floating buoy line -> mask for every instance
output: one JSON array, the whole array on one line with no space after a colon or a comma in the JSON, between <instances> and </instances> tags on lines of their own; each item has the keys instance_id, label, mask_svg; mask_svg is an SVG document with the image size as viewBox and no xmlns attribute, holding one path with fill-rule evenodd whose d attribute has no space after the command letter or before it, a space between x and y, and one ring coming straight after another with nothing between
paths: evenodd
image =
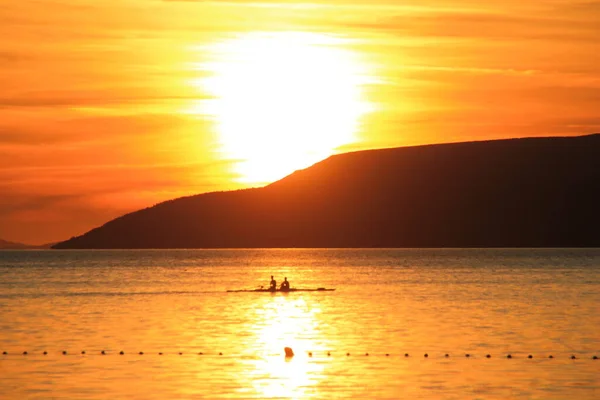
<instances>
[{"instance_id":1,"label":"floating buoy line","mask_svg":"<svg viewBox=\"0 0 600 400\"><path fill-rule=\"evenodd\" d=\"M400 354L384 353L362 353L357 356L349 352L332 352L334 351L321 352L307 351L306 355L310 358L317 356L329 358L337 356L343 356L344 358L378 356L383 357L414 358L418 357L426 359L434 358L447 359L451 358L482 359L500 358L507 359L553 359L557 358L553 354L537 356L532 354L514 355L510 353L494 356L490 353L483 355L477 355L469 353L455 354L448 353L436 355L431 355L428 353L419 354L409 353ZM221 352L208 353L191 351L187 352L180 351L170 352L150 352L138 351L126 353L124 350L116 351L102 350L90 352L84 350L72 353L66 350L52 352L46 351L34 352L27 351L17 352L2 351L3 358L14 355L29 356L41 355L44 356L54 355L71 356L108 356L115 355L124 356L128 355L147 356L157 355L160 356L172 355L181 356L211 356L222 357L227 353ZM583 359L600 360L599 355L579 355L571 354L563 359L577 360ZM289 347L285 347L283 355L286 359L290 359L294 357L294 351ZM232 354L229 356L247 356L247 354L242 355L238 354Z\"/></svg>"}]
</instances>

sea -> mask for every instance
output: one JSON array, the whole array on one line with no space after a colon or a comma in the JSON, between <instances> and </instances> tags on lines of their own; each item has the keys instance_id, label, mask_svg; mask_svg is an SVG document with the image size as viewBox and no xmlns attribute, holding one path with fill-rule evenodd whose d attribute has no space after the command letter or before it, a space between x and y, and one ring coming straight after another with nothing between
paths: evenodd
<instances>
[{"instance_id":1,"label":"sea","mask_svg":"<svg viewBox=\"0 0 600 400\"><path fill-rule=\"evenodd\" d=\"M495 399L599 399L600 391L600 325L600 249L242 249L236 250L0 251L0 399ZM332 288L336 291L276 293L246 292L231 293L226 290L253 289L268 286L272 274L279 284L286 276L294 288ZM294 357L285 357L286 346L293 351Z\"/></svg>"}]
</instances>

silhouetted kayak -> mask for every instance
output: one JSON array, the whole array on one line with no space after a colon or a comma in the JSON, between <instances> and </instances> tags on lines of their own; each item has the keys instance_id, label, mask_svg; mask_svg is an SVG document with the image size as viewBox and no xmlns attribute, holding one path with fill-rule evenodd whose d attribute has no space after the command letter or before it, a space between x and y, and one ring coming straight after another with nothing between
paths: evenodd
<instances>
[{"instance_id":1,"label":"silhouetted kayak","mask_svg":"<svg viewBox=\"0 0 600 400\"><path fill-rule=\"evenodd\" d=\"M314 292L331 291L335 291L335 289L321 288L311 289L305 288L307 289L299 288L293 288L285 290L277 289L279 290L261 289L253 289L231 290L227 290L227 292L273 292L271 293L277 292L281 292L285 293L290 292Z\"/></svg>"}]
</instances>

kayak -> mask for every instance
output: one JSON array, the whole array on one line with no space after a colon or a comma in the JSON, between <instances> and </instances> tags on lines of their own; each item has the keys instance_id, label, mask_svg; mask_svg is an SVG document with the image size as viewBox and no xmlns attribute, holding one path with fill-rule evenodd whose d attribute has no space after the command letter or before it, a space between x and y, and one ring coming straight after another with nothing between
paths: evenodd
<instances>
[{"instance_id":1,"label":"kayak","mask_svg":"<svg viewBox=\"0 0 600 400\"><path fill-rule=\"evenodd\" d=\"M316 292L331 291L335 291L335 289L321 288L312 289L306 288L293 288L285 290L277 289L279 290L261 289L251 289L231 290L227 290L227 292L268 292L274 293L275 292L281 292L285 293L290 292Z\"/></svg>"}]
</instances>

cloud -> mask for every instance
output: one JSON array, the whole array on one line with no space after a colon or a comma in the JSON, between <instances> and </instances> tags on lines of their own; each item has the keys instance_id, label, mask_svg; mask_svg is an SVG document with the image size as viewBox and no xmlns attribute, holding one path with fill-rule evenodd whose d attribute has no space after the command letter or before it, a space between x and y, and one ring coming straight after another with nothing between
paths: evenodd
<instances>
[{"instance_id":1,"label":"cloud","mask_svg":"<svg viewBox=\"0 0 600 400\"><path fill-rule=\"evenodd\" d=\"M15 51L0 51L0 63L4 65L13 64L13 65L18 63L19 62L27 60L28 58L24 53Z\"/></svg>"},{"instance_id":2,"label":"cloud","mask_svg":"<svg viewBox=\"0 0 600 400\"><path fill-rule=\"evenodd\" d=\"M117 106L137 104L138 105L151 104L153 103L158 104L172 102L194 101L208 97L196 95L175 95L165 96L149 94L142 95L139 88L130 88L131 94L127 95L119 94L112 94L107 91L95 93L75 92L64 92L58 91L47 93L23 93L13 97L0 97L0 108L21 108L25 107L38 108L42 107L47 108L65 108L95 106Z\"/></svg>"},{"instance_id":3,"label":"cloud","mask_svg":"<svg viewBox=\"0 0 600 400\"><path fill-rule=\"evenodd\" d=\"M593 19L600 15L600 1L568 1L555 6L554 8L557 12L574 14L582 16L591 19Z\"/></svg>"},{"instance_id":4,"label":"cloud","mask_svg":"<svg viewBox=\"0 0 600 400\"><path fill-rule=\"evenodd\" d=\"M493 11L434 11L418 12L388 16L374 16L370 19L350 21L343 24L351 28L369 31L381 31L401 35L412 35L422 37L464 38L520 40L528 39L535 40L560 40L593 41L598 40L597 19L582 15L571 15L563 16L547 14L538 14L532 15Z\"/></svg>"},{"instance_id":5,"label":"cloud","mask_svg":"<svg viewBox=\"0 0 600 400\"><path fill-rule=\"evenodd\" d=\"M13 124L0 121L0 151L4 145L3 157L0 161L0 167L11 163L10 159L12 152L7 146L18 146L14 150L15 154L22 155L20 163L27 158L33 158L33 154L23 153L21 146L34 146L33 152L38 163L44 159L43 154L47 152L49 157L58 149L46 148L39 146L60 146L59 151L69 151L69 147L89 143L95 145L103 143L110 145L117 141L121 143L128 141L134 142L144 138L163 135L165 130L170 127L184 126L191 123L176 115L167 114L159 115L107 116L74 116L57 121L48 117L29 122L16 120Z\"/></svg>"}]
</instances>

